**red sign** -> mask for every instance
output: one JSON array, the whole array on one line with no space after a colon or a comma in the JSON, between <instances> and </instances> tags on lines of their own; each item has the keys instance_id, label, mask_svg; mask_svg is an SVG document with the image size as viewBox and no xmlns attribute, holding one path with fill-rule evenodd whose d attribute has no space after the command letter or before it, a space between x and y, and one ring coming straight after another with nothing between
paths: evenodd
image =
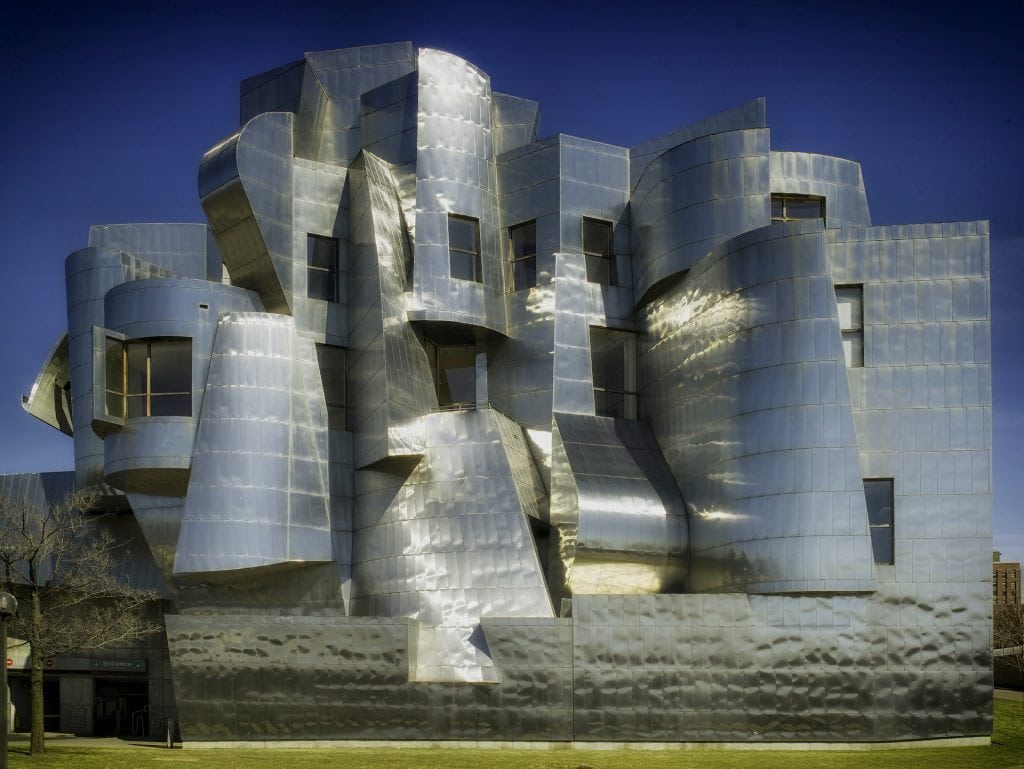
<instances>
[{"instance_id":1,"label":"red sign","mask_svg":"<svg viewBox=\"0 0 1024 769\"><path fill-rule=\"evenodd\" d=\"M53 659L51 658L47 658L44 663L46 668L53 668L55 663Z\"/></svg>"},{"instance_id":2,"label":"red sign","mask_svg":"<svg viewBox=\"0 0 1024 769\"><path fill-rule=\"evenodd\" d=\"M12 667L14 663L13 659L8 657L6 661L7 667Z\"/></svg>"}]
</instances>

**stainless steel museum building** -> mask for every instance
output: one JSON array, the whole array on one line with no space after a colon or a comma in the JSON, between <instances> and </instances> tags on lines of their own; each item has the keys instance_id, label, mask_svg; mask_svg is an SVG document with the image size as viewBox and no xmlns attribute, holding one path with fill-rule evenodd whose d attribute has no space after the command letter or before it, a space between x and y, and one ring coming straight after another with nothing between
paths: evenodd
<instances>
[{"instance_id":1,"label":"stainless steel museum building","mask_svg":"<svg viewBox=\"0 0 1024 769\"><path fill-rule=\"evenodd\" d=\"M487 74L454 55L405 43L320 52L242 82L240 130L209 149L198 171L206 224L95 225L86 247L67 257L68 332L45 363L25 409L74 438L77 484L107 483L133 516L172 609L166 615L170 678L185 742L252 740L423 740L852 742L987 737L991 731L991 410L988 225L986 221L873 227L859 164L835 157L772 149L761 99L628 149L564 135L537 138L538 103L493 91Z\"/></svg>"}]
</instances>

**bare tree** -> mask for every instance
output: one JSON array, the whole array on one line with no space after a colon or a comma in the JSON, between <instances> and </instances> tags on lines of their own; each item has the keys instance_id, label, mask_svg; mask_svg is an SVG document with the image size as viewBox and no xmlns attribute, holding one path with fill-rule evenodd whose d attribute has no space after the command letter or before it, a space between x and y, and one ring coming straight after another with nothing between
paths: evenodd
<instances>
[{"instance_id":1,"label":"bare tree","mask_svg":"<svg viewBox=\"0 0 1024 769\"><path fill-rule=\"evenodd\" d=\"M1024 675L1024 606L1018 603L1005 605L999 604L994 607L993 624L993 645L998 662L1015 671L1019 674Z\"/></svg>"},{"instance_id":2,"label":"bare tree","mask_svg":"<svg viewBox=\"0 0 1024 769\"><path fill-rule=\"evenodd\" d=\"M156 592L138 589L118 578L118 572L130 556L128 543L119 541L101 524L104 514L90 514L101 495L95 490L85 489L72 492L56 503L43 507L31 501L0 497L0 580L3 588L19 596L18 618L10 623L12 634L27 641L30 651L31 681L31 754L41 754L45 751L43 712L43 675L45 658L75 650L88 651L139 638L159 630L159 625L147 617L147 604L158 599Z\"/></svg>"}]
</instances>

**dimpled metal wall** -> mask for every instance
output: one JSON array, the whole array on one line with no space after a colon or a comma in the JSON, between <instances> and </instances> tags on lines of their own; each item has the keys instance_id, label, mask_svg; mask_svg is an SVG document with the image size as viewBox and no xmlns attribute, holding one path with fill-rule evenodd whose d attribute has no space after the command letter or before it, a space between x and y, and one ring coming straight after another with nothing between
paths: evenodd
<instances>
[{"instance_id":1,"label":"dimpled metal wall","mask_svg":"<svg viewBox=\"0 0 1024 769\"><path fill-rule=\"evenodd\" d=\"M211 148L199 167L200 198L209 225L122 225L92 229L89 246L67 258L69 329L45 362L24 408L75 439L77 483L105 482L116 505L130 505L175 609L165 618L179 719L185 742L302 739L853 742L987 736L991 731L990 587L991 402L987 222L872 227L860 165L850 160L773 149L761 99L628 149L565 135L538 138L538 104L492 90L488 75L456 56L403 43L316 53L243 82L240 130ZM191 340L191 414L141 417L107 413L110 344ZM869 512L863 479L892 480L891 519ZM774 221L777 197L812 219ZM309 262L309 243L330 249L334 263ZM476 245L450 241L452 226L477 232ZM511 255L509 230L516 227L522 249ZM629 407L608 413L609 393Z\"/></svg>"}]
</instances>

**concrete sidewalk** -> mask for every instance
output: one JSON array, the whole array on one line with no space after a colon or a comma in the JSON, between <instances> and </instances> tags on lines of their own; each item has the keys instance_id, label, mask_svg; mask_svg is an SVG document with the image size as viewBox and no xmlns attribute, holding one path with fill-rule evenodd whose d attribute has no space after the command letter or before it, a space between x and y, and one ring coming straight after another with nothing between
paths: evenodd
<instances>
[{"instance_id":1,"label":"concrete sidewalk","mask_svg":"<svg viewBox=\"0 0 1024 769\"><path fill-rule=\"evenodd\" d=\"M1015 690L1003 689L994 689L994 696L996 699L1017 701L1024 701L1024 692Z\"/></svg>"},{"instance_id":2,"label":"concrete sidewalk","mask_svg":"<svg viewBox=\"0 0 1024 769\"><path fill-rule=\"evenodd\" d=\"M76 744L92 747L145 747L167 749L165 741L132 738L78 736L68 733L59 733L45 732L45 744L60 743L74 740ZM9 735L9 745L28 744L30 738L30 734L20 732ZM180 749L181 743L176 743L175 748Z\"/></svg>"}]
</instances>

